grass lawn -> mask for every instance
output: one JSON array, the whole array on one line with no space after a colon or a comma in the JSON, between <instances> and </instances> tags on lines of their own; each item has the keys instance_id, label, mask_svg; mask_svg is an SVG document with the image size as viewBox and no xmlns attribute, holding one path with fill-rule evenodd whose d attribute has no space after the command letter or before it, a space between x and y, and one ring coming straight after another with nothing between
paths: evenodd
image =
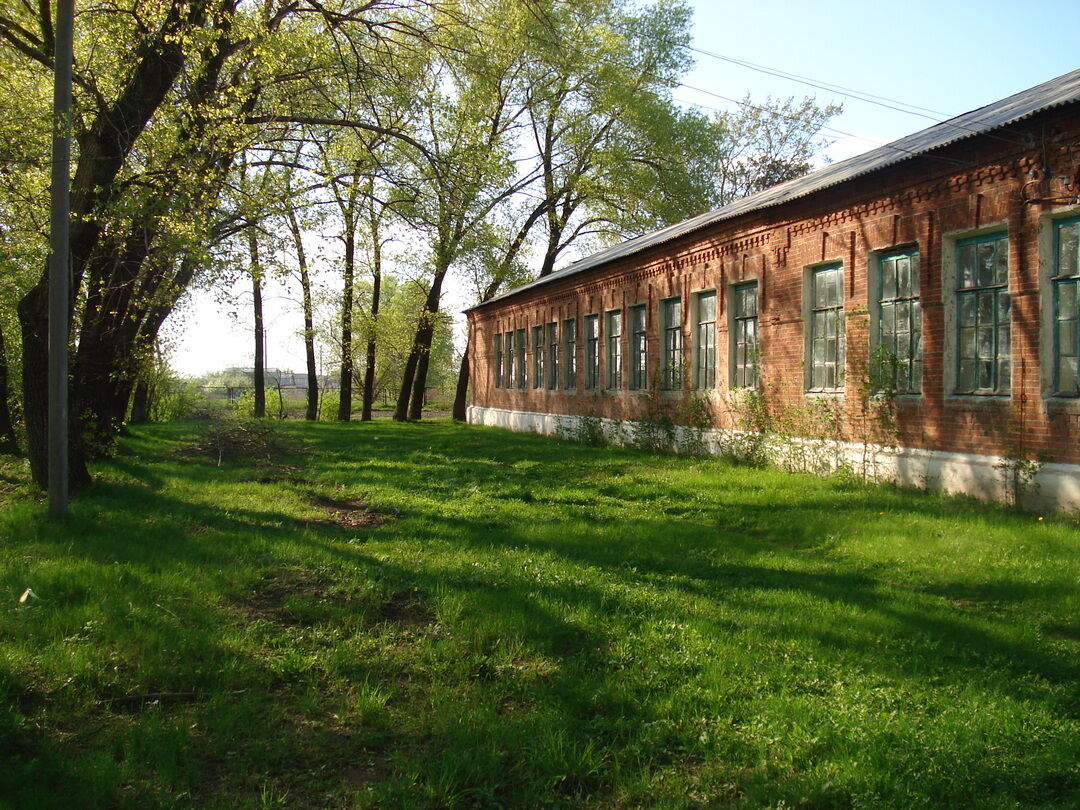
<instances>
[{"instance_id":1,"label":"grass lawn","mask_svg":"<svg viewBox=\"0 0 1080 810\"><path fill-rule=\"evenodd\" d=\"M1074 520L1017 513L969 501L699 460L604 449L444 422L408 425L281 425L297 453L268 462L223 463L187 452L205 425L181 424L134 429L64 525L49 523L19 464L0 465L0 808L187 807L744 807L749 808L1080 807L1080 533ZM22 606L17 598L29 586L41 598Z\"/></svg>"}]
</instances>

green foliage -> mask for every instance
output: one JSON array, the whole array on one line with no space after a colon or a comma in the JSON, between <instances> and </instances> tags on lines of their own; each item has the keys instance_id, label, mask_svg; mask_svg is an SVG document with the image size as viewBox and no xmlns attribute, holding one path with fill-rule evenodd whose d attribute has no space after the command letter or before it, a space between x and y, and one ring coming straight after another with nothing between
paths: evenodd
<instances>
[{"instance_id":1,"label":"green foliage","mask_svg":"<svg viewBox=\"0 0 1080 810\"><path fill-rule=\"evenodd\" d=\"M449 423L404 425L381 421L352 425L260 422L305 451L225 461L181 452L204 439L204 424L135 427L64 525L44 519L45 506L26 490L24 465L0 458L0 797L10 806L39 808L172 807L620 807L1075 807L1080 801L1075 645L1080 635L1080 531L1072 519L1033 516L977 502L690 458L601 449ZM19 605L27 587L40 598Z\"/></svg>"},{"instance_id":2,"label":"green foliage","mask_svg":"<svg viewBox=\"0 0 1080 810\"><path fill-rule=\"evenodd\" d=\"M282 392L277 387L264 387L265 394L266 414L268 418L284 419L288 412L288 404ZM232 403L234 413L241 419L251 419L254 415L254 390L247 388Z\"/></svg>"}]
</instances>

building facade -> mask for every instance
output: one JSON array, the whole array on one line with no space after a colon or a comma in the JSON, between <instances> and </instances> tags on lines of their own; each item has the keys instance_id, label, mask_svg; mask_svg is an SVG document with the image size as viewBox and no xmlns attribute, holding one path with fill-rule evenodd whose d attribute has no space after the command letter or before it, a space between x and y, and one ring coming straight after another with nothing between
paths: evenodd
<instances>
[{"instance_id":1,"label":"building facade","mask_svg":"<svg viewBox=\"0 0 1080 810\"><path fill-rule=\"evenodd\" d=\"M813 443L827 440L841 464L872 456L878 473L893 480L993 498L1015 496L1017 481L1038 473L1022 490L1033 504L1080 509L1080 317L1080 70L864 154L584 259L468 311L472 392L469 422L551 433L585 416L633 424L660 404L676 415L689 400L705 406L714 439L750 429L748 402L769 415L771 430Z\"/></svg>"}]
</instances>

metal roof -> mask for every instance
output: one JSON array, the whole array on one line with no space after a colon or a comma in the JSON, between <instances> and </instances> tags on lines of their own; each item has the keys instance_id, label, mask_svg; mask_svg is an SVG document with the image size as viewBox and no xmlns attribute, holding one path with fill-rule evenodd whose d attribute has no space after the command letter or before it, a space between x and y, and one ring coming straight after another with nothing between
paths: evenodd
<instances>
[{"instance_id":1,"label":"metal roof","mask_svg":"<svg viewBox=\"0 0 1080 810\"><path fill-rule=\"evenodd\" d=\"M976 135L984 134L1024 119L1044 110L1080 100L1080 68L1001 100L960 115L856 156L795 179L765 189L720 208L626 241L572 263L548 275L519 286L472 309L499 301L527 290L573 276L615 260L636 254L716 223L758 210L791 201Z\"/></svg>"}]
</instances>

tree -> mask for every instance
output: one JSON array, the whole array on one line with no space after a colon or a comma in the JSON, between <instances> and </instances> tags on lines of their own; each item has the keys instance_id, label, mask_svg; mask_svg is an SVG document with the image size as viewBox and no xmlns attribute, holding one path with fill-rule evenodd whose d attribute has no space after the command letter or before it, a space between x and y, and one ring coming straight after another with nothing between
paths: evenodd
<instances>
[{"instance_id":1,"label":"tree","mask_svg":"<svg viewBox=\"0 0 1080 810\"><path fill-rule=\"evenodd\" d=\"M715 120L727 132L715 171L720 203L725 204L774 185L807 174L813 167L812 161L829 142L821 137L821 130L843 108L839 105L819 106L811 96L798 101L794 97L773 100L770 96L764 102L754 104L747 95L735 113L720 113Z\"/></svg>"},{"instance_id":2,"label":"tree","mask_svg":"<svg viewBox=\"0 0 1080 810\"><path fill-rule=\"evenodd\" d=\"M73 123L78 155L72 185L72 296L77 349L72 362L72 488L88 482L87 457L108 447L126 412L140 357L146 355L163 321L203 264L199 255L215 237L214 207L241 153L257 141L268 143L287 136L291 127L311 120L386 134L376 120L347 116L323 95L322 77L342 74L342 54L350 54L354 75L380 58L381 42L423 35L425 6L419 3L372 0L356 8L340 0L270 0L255 7L235 0L193 0L180 4L137 0L130 9L104 7L80 18L76 47L76 107ZM38 483L45 482L46 277L42 274L19 302L23 365L23 399L31 468ZM49 5L17 4L0 13L0 46L6 61L32 84L51 66Z\"/></svg>"}]
</instances>

